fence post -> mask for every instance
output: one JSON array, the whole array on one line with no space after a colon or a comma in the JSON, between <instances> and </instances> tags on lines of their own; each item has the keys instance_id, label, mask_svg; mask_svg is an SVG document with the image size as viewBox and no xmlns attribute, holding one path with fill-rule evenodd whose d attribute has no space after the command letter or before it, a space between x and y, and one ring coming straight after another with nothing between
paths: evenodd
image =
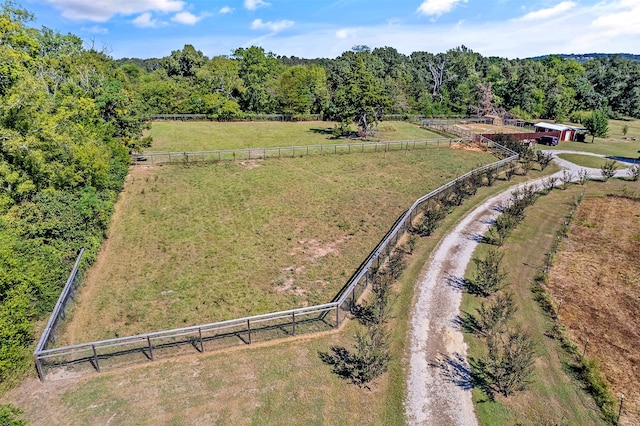
<instances>
[{"instance_id":1,"label":"fence post","mask_svg":"<svg viewBox=\"0 0 640 426\"><path fill-rule=\"evenodd\" d=\"M295 335L296 333L296 323L295 312L292 312L292 317L293 329L293 333L291 334Z\"/></svg>"},{"instance_id":2,"label":"fence post","mask_svg":"<svg viewBox=\"0 0 640 426\"><path fill-rule=\"evenodd\" d=\"M148 335L147 338L148 347L150 355L151 361L154 361L154 358L150 338Z\"/></svg>"},{"instance_id":3,"label":"fence post","mask_svg":"<svg viewBox=\"0 0 640 426\"><path fill-rule=\"evenodd\" d=\"M94 344L92 344L93 356L94 361L97 372L100 372L99 362L98 361L97 352Z\"/></svg>"},{"instance_id":4,"label":"fence post","mask_svg":"<svg viewBox=\"0 0 640 426\"><path fill-rule=\"evenodd\" d=\"M198 330L199 334L199 338L201 350L202 354L204 351L203 341L201 328L199 326Z\"/></svg>"},{"instance_id":5,"label":"fence post","mask_svg":"<svg viewBox=\"0 0 640 426\"><path fill-rule=\"evenodd\" d=\"M40 359L38 355L36 355L35 358L36 369L38 374L38 376L41 382L44 382L45 380L45 373Z\"/></svg>"},{"instance_id":6,"label":"fence post","mask_svg":"<svg viewBox=\"0 0 640 426\"><path fill-rule=\"evenodd\" d=\"M340 306L338 303L336 306L336 329L339 325L339 312Z\"/></svg>"},{"instance_id":7,"label":"fence post","mask_svg":"<svg viewBox=\"0 0 640 426\"><path fill-rule=\"evenodd\" d=\"M252 343L251 338L251 332L250 321L248 318L247 322L248 336L248 344L250 344Z\"/></svg>"}]
</instances>

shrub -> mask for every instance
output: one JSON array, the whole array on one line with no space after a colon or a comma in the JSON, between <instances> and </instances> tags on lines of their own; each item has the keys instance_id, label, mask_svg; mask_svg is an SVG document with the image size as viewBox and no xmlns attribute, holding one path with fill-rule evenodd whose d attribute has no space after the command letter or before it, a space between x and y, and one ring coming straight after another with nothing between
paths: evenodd
<instances>
[{"instance_id":1,"label":"shrub","mask_svg":"<svg viewBox=\"0 0 640 426\"><path fill-rule=\"evenodd\" d=\"M533 372L533 366L535 358L534 344L528 334L519 330L509 330L503 333L489 336L487 340L488 352L482 358L469 360L472 366L474 379L489 396L493 396L494 391L506 397L510 396L517 392L525 389Z\"/></svg>"},{"instance_id":2,"label":"shrub","mask_svg":"<svg viewBox=\"0 0 640 426\"><path fill-rule=\"evenodd\" d=\"M18 417L23 411L11 405L0 405L0 425L5 426L25 426L28 424L24 421L19 419Z\"/></svg>"},{"instance_id":3,"label":"shrub","mask_svg":"<svg viewBox=\"0 0 640 426\"><path fill-rule=\"evenodd\" d=\"M352 307L352 313L360 323L366 326L380 325L386 323L388 319L388 311L390 287L393 280L389 274L384 273L375 275L372 281L372 298L363 304L357 304Z\"/></svg>"},{"instance_id":4,"label":"shrub","mask_svg":"<svg viewBox=\"0 0 640 426\"><path fill-rule=\"evenodd\" d=\"M480 307L477 311L477 319L478 331L481 336L491 336L495 334L503 332L508 322L516 311L517 307L514 302L513 294L508 292L500 292L496 294L495 298L488 303L482 302Z\"/></svg>"},{"instance_id":5,"label":"shrub","mask_svg":"<svg viewBox=\"0 0 640 426\"><path fill-rule=\"evenodd\" d=\"M331 353L325 352L320 352L319 355L322 361L332 366L332 371L345 379L358 386L368 388L367 384L387 371L390 358L388 339L387 334L382 327L371 327L363 331L358 331L355 337L356 341L353 350L349 350L343 347L337 346L331 347Z\"/></svg>"},{"instance_id":6,"label":"shrub","mask_svg":"<svg viewBox=\"0 0 640 426\"><path fill-rule=\"evenodd\" d=\"M476 273L472 280L467 281L467 288L470 293L486 297L501 289L505 285L506 275L502 269L502 264L503 254L496 249L490 249L484 258L474 258L473 261L476 266Z\"/></svg>"},{"instance_id":7,"label":"shrub","mask_svg":"<svg viewBox=\"0 0 640 426\"><path fill-rule=\"evenodd\" d=\"M413 232L421 236L427 236L431 235L438 225L439 222L445 217L446 213L445 208L440 204L430 200L422 209L422 216L420 219L418 224L413 227Z\"/></svg>"},{"instance_id":8,"label":"shrub","mask_svg":"<svg viewBox=\"0 0 640 426\"><path fill-rule=\"evenodd\" d=\"M601 168L602 178L603 181L606 181L616 175L616 161L614 160L608 160L603 164Z\"/></svg>"},{"instance_id":9,"label":"shrub","mask_svg":"<svg viewBox=\"0 0 640 426\"><path fill-rule=\"evenodd\" d=\"M582 185L584 184L587 179L589 179L589 173L587 169L581 168L578 172L578 182Z\"/></svg>"},{"instance_id":10,"label":"shrub","mask_svg":"<svg viewBox=\"0 0 640 426\"><path fill-rule=\"evenodd\" d=\"M634 164L628 168L627 172L630 177L631 181L637 181L640 177L640 167L638 164Z\"/></svg>"},{"instance_id":11,"label":"shrub","mask_svg":"<svg viewBox=\"0 0 640 426\"><path fill-rule=\"evenodd\" d=\"M487 186L492 186L493 184L497 179L498 175L496 171L497 170L491 169L487 170L486 169L485 175L487 183Z\"/></svg>"},{"instance_id":12,"label":"shrub","mask_svg":"<svg viewBox=\"0 0 640 426\"><path fill-rule=\"evenodd\" d=\"M510 162L505 169L505 177L509 182L514 175L515 175L516 171L516 167L514 163L512 162Z\"/></svg>"},{"instance_id":13,"label":"shrub","mask_svg":"<svg viewBox=\"0 0 640 426\"><path fill-rule=\"evenodd\" d=\"M572 181L574 177L572 173L568 170L564 168L561 179L563 184L561 189L566 189L568 186Z\"/></svg>"},{"instance_id":14,"label":"shrub","mask_svg":"<svg viewBox=\"0 0 640 426\"><path fill-rule=\"evenodd\" d=\"M540 166L541 170L544 170L551 162L553 158L552 154L550 153L546 153L541 151L537 151L537 161Z\"/></svg>"}]
</instances>

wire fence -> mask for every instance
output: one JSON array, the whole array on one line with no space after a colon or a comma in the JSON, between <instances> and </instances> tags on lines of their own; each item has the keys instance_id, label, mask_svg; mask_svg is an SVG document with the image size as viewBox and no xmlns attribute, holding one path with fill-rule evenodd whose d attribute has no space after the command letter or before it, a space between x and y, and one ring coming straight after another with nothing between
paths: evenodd
<instances>
[{"instance_id":1,"label":"wire fence","mask_svg":"<svg viewBox=\"0 0 640 426\"><path fill-rule=\"evenodd\" d=\"M257 160L270 158L297 157L359 153L367 153L414 150L430 147L450 147L455 144L468 142L467 138L457 139L443 138L427 139L380 142L365 142L283 147L222 150L190 152L165 152L136 154L132 155L132 162L139 165L150 164L154 165L165 164L184 164L202 162L230 161L237 160L243 161L250 160Z\"/></svg>"},{"instance_id":2,"label":"wire fence","mask_svg":"<svg viewBox=\"0 0 640 426\"><path fill-rule=\"evenodd\" d=\"M415 201L406 212L401 215L385 236L354 273L342 289L330 303L206 324L54 348L49 348L54 329L64 315L64 311L76 286L76 278L80 254L58 303L55 307L46 329L34 353L36 367L40 380L44 381L51 372L62 372L65 376L93 371L97 372L129 364L155 360L187 353L211 351L231 346L248 345L260 341L265 341L333 329L340 325L367 287L376 270L389 256L393 249L412 228L412 222L424 204L460 183L491 170L498 173L519 156L512 151L488 140L489 148L507 158L475 169L436 189Z\"/></svg>"}]
</instances>

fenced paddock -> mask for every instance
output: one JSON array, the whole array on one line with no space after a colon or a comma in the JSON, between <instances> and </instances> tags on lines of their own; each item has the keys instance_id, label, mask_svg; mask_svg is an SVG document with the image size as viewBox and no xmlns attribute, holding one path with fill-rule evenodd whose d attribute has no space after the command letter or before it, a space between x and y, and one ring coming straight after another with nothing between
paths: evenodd
<instances>
[{"instance_id":1,"label":"fenced paddock","mask_svg":"<svg viewBox=\"0 0 640 426\"><path fill-rule=\"evenodd\" d=\"M468 142L468 138L453 139L449 138L430 139L378 142L368 142L333 144L263 148L190 152L173 152L136 154L132 156L133 164L149 164L153 165L168 164L183 164L201 162L208 162L242 160L240 161L274 158L315 156L320 155L332 155L356 153L370 153L413 150L434 147L450 147L455 144Z\"/></svg>"},{"instance_id":2,"label":"fenced paddock","mask_svg":"<svg viewBox=\"0 0 640 426\"><path fill-rule=\"evenodd\" d=\"M188 353L206 352L232 346L247 345L254 343L328 330L338 327L350 312L354 304L366 289L373 274L385 261L399 241L410 231L414 219L423 205L459 183L492 169L498 173L519 157L515 153L490 141L486 141L488 148L507 158L473 170L434 190L418 199L401 215L378 245L360 265L342 289L330 303L201 325L116 338L56 348L49 347L54 341L54 329L64 315L64 309L75 287L79 257L65 288L34 353L36 368L41 381L51 373L76 374L92 371L98 372L133 363L147 362ZM390 144L408 149L411 144L402 141L379 144L384 145ZM364 150L364 144L354 144ZM452 139L447 139L448 143L454 143Z\"/></svg>"}]
</instances>

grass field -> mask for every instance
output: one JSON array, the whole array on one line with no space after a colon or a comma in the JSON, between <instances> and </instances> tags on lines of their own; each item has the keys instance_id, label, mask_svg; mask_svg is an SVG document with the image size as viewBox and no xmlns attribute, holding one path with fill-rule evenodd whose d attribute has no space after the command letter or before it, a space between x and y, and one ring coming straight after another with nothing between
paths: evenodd
<instances>
[{"instance_id":1,"label":"grass field","mask_svg":"<svg viewBox=\"0 0 640 426\"><path fill-rule=\"evenodd\" d=\"M226 123L210 122L158 121L153 123L148 134L153 137L153 144L145 152L187 152L229 149L258 148L316 145L342 143L349 140L344 138L335 139L332 134L332 130L335 123L322 121L310 122L233 122ZM406 122L380 122L377 128L376 136L370 140L392 141L397 140L409 140L438 138L442 136L421 128L417 125Z\"/></svg>"},{"instance_id":2,"label":"grass field","mask_svg":"<svg viewBox=\"0 0 640 426\"><path fill-rule=\"evenodd\" d=\"M570 154L564 153L562 154L558 154L559 157L566 160L583 167L600 169L609 160L605 158L588 155L576 154ZM622 163L618 162L616 164L616 169L622 169L629 167Z\"/></svg>"},{"instance_id":3,"label":"grass field","mask_svg":"<svg viewBox=\"0 0 640 426\"><path fill-rule=\"evenodd\" d=\"M73 317L62 340L68 344L199 324L329 302L399 216L414 200L458 175L495 158L486 153L461 149L429 148L414 151L330 156L246 162L228 162L199 166L133 167L118 203L108 238L80 293Z\"/></svg>"},{"instance_id":4,"label":"grass field","mask_svg":"<svg viewBox=\"0 0 640 426\"><path fill-rule=\"evenodd\" d=\"M608 182L589 182L584 186L574 185L565 190L555 190L537 200L534 206L527 208L526 218L516 229L503 248L504 256L503 264L508 274L509 290L514 293L518 309L514 319L530 333L535 343L537 357L534 376L528 390L507 399L500 397L493 401L478 389L474 389L474 399L480 423L484 425L505 424L605 424L592 397L584 392L581 384L567 372L570 360L558 341L548 337L552 322L535 301L530 286L544 263L544 256L551 246L551 241L569 210L574 199L585 190L585 197L599 197L608 192L614 192L627 187L628 182L615 179ZM469 355L476 358L484 352L483 343L468 333L465 338L469 343ZM474 313L481 300L477 297L464 294L462 312ZM581 265L566 257L562 251L557 255L578 269L592 270L598 267L592 263L588 265ZM596 306L588 301L575 301L581 306ZM486 250L487 246L479 246L477 256ZM621 328L611 322L605 322L615 329ZM573 280L566 277L561 281L567 284ZM468 277L473 277L473 268L469 268ZM609 267L601 266L599 270L606 271ZM598 307L607 302L598 302ZM633 215L626 215L634 221ZM601 239L597 244L605 244Z\"/></svg>"},{"instance_id":5,"label":"grass field","mask_svg":"<svg viewBox=\"0 0 640 426\"><path fill-rule=\"evenodd\" d=\"M500 179L491 187L480 188L477 194L447 216L431 237L420 239L413 254L408 257L408 266L394 289L391 319L389 326L392 358L388 371L369 390L358 388L330 373L330 368L320 361L317 353L335 345L352 346L355 324L349 321L337 332L254 345L250 347L172 359L68 380L38 382L36 378L29 379L5 399L25 409L24 419L35 425L98 424L270 424L279 425L292 424L397 425L405 423L403 403L407 344L406 337L415 284L422 273L423 266L436 244L461 217L484 199L499 192L509 185L540 176L540 172L532 170L527 177L516 176L510 183ZM552 164L545 171L549 173L558 169ZM38 395L37 404L33 395Z\"/></svg>"},{"instance_id":6,"label":"grass field","mask_svg":"<svg viewBox=\"0 0 640 426\"><path fill-rule=\"evenodd\" d=\"M640 120L636 119L630 119L626 120L609 120L609 126L608 139L615 140L626 140L631 141L630 138L635 137L640 141ZM624 126L627 126L627 131L626 136L623 131ZM640 145L640 143L636 142L636 145Z\"/></svg>"}]
</instances>

